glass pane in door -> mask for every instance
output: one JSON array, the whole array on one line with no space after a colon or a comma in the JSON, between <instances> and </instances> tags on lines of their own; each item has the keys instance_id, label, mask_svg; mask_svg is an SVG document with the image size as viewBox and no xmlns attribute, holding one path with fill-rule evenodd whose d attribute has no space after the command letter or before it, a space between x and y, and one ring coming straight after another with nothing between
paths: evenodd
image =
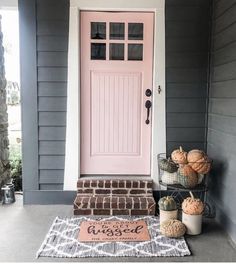
<instances>
[{"instance_id":1,"label":"glass pane in door","mask_svg":"<svg viewBox=\"0 0 236 264\"><path fill-rule=\"evenodd\" d=\"M110 39L122 39L122 40L124 39L125 31L125 24L123 23L116 23L112 22L111 24L110 22Z\"/></svg>"},{"instance_id":2,"label":"glass pane in door","mask_svg":"<svg viewBox=\"0 0 236 264\"><path fill-rule=\"evenodd\" d=\"M115 43L111 44L110 45L110 60L124 60L124 44L120 44Z\"/></svg>"},{"instance_id":3,"label":"glass pane in door","mask_svg":"<svg viewBox=\"0 0 236 264\"><path fill-rule=\"evenodd\" d=\"M131 40L143 40L143 23L129 23L128 26L128 39Z\"/></svg>"},{"instance_id":4,"label":"glass pane in door","mask_svg":"<svg viewBox=\"0 0 236 264\"><path fill-rule=\"evenodd\" d=\"M91 22L91 39L106 39L106 23L104 22Z\"/></svg>"}]
</instances>

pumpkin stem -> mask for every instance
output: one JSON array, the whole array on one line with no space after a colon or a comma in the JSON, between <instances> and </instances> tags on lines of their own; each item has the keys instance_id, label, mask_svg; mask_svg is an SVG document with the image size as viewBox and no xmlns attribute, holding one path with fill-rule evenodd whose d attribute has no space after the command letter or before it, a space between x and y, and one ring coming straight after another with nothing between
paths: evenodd
<instances>
[{"instance_id":1,"label":"pumpkin stem","mask_svg":"<svg viewBox=\"0 0 236 264\"><path fill-rule=\"evenodd\" d=\"M183 153L183 149L181 145L179 148L181 153L182 151Z\"/></svg>"},{"instance_id":2,"label":"pumpkin stem","mask_svg":"<svg viewBox=\"0 0 236 264\"><path fill-rule=\"evenodd\" d=\"M192 192L191 191L189 192L192 199L194 199L194 196Z\"/></svg>"}]
</instances>

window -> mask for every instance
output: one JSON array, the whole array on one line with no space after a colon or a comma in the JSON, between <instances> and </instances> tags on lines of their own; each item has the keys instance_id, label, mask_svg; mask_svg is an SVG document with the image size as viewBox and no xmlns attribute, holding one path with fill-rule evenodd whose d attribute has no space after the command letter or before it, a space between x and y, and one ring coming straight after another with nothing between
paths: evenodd
<instances>
[{"instance_id":1,"label":"window","mask_svg":"<svg viewBox=\"0 0 236 264\"><path fill-rule=\"evenodd\" d=\"M143 61L143 30L143 23L113 22L91 22L91 56L91 60L106 60L129 61Z\"/></svg>"}]
</instances>

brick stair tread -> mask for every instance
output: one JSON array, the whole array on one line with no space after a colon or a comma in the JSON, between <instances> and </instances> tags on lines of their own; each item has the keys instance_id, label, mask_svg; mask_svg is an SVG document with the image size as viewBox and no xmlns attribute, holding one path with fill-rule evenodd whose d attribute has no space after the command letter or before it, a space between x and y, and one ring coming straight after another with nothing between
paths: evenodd
<instances>
[{"instance_id":1,"label":"brick stair tread","mask_svg":"<svg viewBox=\"0 0 236 264\"><path fill-rule=\"evenodd\" d=\"M92 179L88 180L89 179L83 180L84 179L79 179L77 182L77 188L127 188L142 189L146 188L148 189L152 189L153 181L151 180L101 180L96 180Z\"/></svg>"},{"instance_id":2,"label":"brick stair tread","mask_svg":"<svg viewBox=\"0 0 236 264\"><path fill-rule=\"evenodd\" d=\"M77 183L77 194L84 196L85 195L92 196L99 195L103 195L126 196L151 196L153 195L152 188L152 181L148 180L149 181L139 180L85 180L79 179Z\"/></svg>"},{"instance_id":3,"label":"brick stair tread","mask_svg":"<svg viewBox=\"0 0 236 264\"><path fill-rule=\"evenodd\" d=\"M155 201L153 197L125 197L103 196L89 196L91 197L77 195L77 196L74 202L74 209L149 209L154 206L155 208L156 204Z\"/></svg>"}]
</instances>

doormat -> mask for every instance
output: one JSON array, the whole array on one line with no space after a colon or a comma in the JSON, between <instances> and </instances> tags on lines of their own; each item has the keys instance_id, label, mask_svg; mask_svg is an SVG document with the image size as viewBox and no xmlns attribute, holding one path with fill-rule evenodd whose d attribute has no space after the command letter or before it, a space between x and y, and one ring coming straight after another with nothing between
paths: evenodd
<instances>
[{"instance_id":1,"label":"doormat","mask_svg":"<svg viewBox=\"0 0 236 264\"><path fill-rule=\"evenodd\" d=\"M114 242L121 241L125 242L130 241L134 241L138 242L145 241L151 241L150 236L148 230L147 224L144 220L132 221L91 221L85 221L81 222L80 227L80 231L77 239L81 242Z\"/></svg>"},{"instance_id":2,"label":"doormat","mask_svg":"<svg viewBox=\"0 0 236 264\"><path fill-rule=\"evenodd\" d=\"M160 233L159 217L149 216L121 216L99 217L89 217L79 216L81 217L66 218L56 217L45 239L35 257L75 258L98 257L152 257L185 256L191 254L184 238L182 237L177 239L164 237ZM92 221L102 222L121 221L145 221L150 236L150 240L144 241L111 241L83 242L78 239L81 228L81 223L86 222L90 222Z\"/></svg>"}]
</instances>

